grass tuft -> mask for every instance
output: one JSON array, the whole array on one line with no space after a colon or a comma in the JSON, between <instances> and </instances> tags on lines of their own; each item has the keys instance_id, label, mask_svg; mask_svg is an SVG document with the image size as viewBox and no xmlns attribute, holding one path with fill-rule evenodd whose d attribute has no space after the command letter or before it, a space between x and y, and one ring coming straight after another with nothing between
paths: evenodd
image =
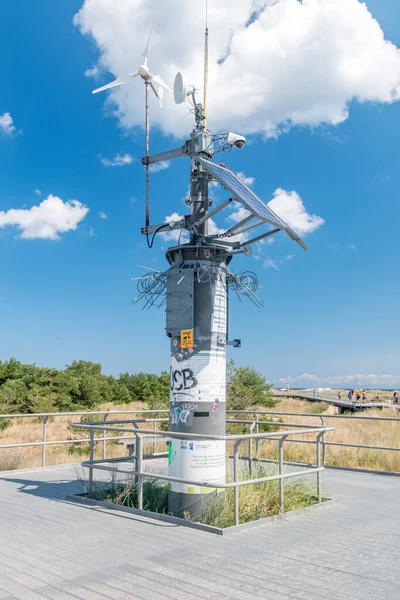
<instances>
[{"instance_id":1,"label":"grass tuft","mask_svg":"<svg viewBox=\"0 0 400 600\"><path fill-rule=\"evenodd\" d=\"M245 523L276 515L281 512L279 498L279 484L276 480L242 487L239 491L239 513L240 523ZM221 528L229 527L234 525L234 490L230 489L225 492L211 493L205 498L203 512L200 518L193 519L197 522ZM303 478L285 482L284 493L284 512L298 510L317 503L317 498L313 486ZM138 498L136 480L132 478L125 482L115 482L105 490L98 489L92 494L92 498L134 508L138 508ZM168 514L168 486L161 481L147 480L143 486L143 509L162 514ZM260 463L254 463L251 475L248 466L242 466L240 474L240 480L259 478L276 474L276 467L265 466ZM186 520L192 520L190 513L185 513ZM232 480L232 473L227 480Z\"/></svg>"},{"instance_id":2,"label":"grass tuft","mask_svg":"<svg viewBox=\"0 0 400 600\"><path fill-rule=\"evenodd\" d=\"M0 453L0 471L6 471L19 469L24 467L24 463L25 459L24 453L15 449L13 450L5 450Z\"/></svg>"}]
</instances>

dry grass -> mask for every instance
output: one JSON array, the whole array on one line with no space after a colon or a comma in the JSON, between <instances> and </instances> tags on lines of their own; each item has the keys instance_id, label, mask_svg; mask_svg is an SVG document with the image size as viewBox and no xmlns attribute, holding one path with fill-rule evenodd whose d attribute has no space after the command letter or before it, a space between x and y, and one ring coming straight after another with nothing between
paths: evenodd
<instances>
[{"instance_id":1,"label":"dry grass","mask_svg":"<svg viewBox=\"0 0 400 600\"><path fill-rule=\"evenodd\" d=\"M293 423L321 424L321 415L328 426L335 427L335 431L326 434L326 442L333 442L366 445L373 445L398 448L400 422L362 420L366 417L399 417L398 411L394 408L381 409L372 409L356 414L360 419L349 419L347 414L341 418L328 418L333 415L337 415L337 409L330 405L327 410L320 415L311 417L300 417L292 416L284 419ZM392 472L400 472L400 452L330 446L326 446L326 465L341 466ZM297 462L315 462L315 445L290 443L285 445L285 460ZM288 398L283 400L275 407L274 412L307 412L311 415L313 403ZM263 443L260 453L263 457L277 457L276 443Z\"/></svg>"},{"instance_id":2,"label":"dry grass","mask_svg":"<svg viewBox=\"0 0 400 600\"><path fill-rule=\"evenodd\" d=\"M0 445L41 442L43 438L43 418L32 417L11 419L10 425L5 429L0 431ZM36 447L16 448L4 450L0 449L0 471L41 466L42 454L42 447ZM69 428L70 422L79 422L80 416L55 416L48 420L47 427L47 441L58 441L70 439L80 439L88 437L88 432L77 433ZM75 452L71 445L51 445L46 448L46 465L66 464L80 462L83 458L81 452L88 449L88 443L74 444ZM147 408L139 401L124 405L115 405L108 403L101 406L98 410L106 412L110 410L143 410ZM115 456L122 455L125 450L113 442L107 442L107 456ZM102 441L95 448L96 459L101 457L102 447ZM115 414L112 419L127 419L127 416ZM103 420L103 415L93 415L93 420Z\"/></svg>"},{"instance_id":3,"label":"dry grass","mask_svg":"<svg viewBox=\"0 0 400 600\"><path fill-rule=\"evenodd\" d=\"M283 400L274 408L272 412L309 413L307 417L290 416L282 419L288 422L295 423L321 424L320 416L324 417L327 424L336 428L334 432L328 433L325 440L335 442L398 447L399 422L374 422L359 420L351 420L346 417L339 419L328 419L332 415L337 414L335 407L330 406L320 414L312 414L316 409L323 410L326 406L288 398ZM400 452L348 448L344 447L326 447L326 464L370 469L393 472L400 472ZM19 443L40 442L42 438L43 420L36 417L20 419L12 419L11 424L4 430L0 432L0 445ZM42 447L4 450L0 449L0 471L41 466ZM48 446L46 452L46 464L51 465L81 462L85 455L81 452L88 448L88 444L84 443L75 446L76 450L66 445ZM87 434L78 434L68 428L70 420L78 422L80 417L55 417L49 420L47 427L47 441L64 440L68 438L81 439ZM311 462L315 462L315 445L288 443L285 447L285 460ZM109 403L102 406L100 410L141 410L145 408L141 402L115 406ZM399 415L395 409L374 410L359 413L359 416L393 417ZM276 458L277 442L263 442L260 446L262 456ZM113 442L107 442L107 456L119 456L125 453L125 448ZM99 442L96 448L95 457L100 459L103 445ZM101 415L97 415L93 420L102 420ZM159 444L157 450L161 452L164 448Z\"/></svg>"}]
</instances>

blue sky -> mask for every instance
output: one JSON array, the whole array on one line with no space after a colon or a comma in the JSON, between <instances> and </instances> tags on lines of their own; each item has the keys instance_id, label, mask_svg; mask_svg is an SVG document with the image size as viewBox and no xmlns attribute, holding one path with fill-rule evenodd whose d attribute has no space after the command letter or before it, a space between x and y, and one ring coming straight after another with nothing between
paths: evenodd
<instances>
[{"instance_id":1,"label":"blue sky","mask_svg":"<svg viewBox=\"0 0 400 600\"><path fill-rule=\"evenodd\" d=\"M58 367L79 358L102 363L106 373L168 370L169 353L163 310L144 311L130 303L137 293L132 277L141 274L138 264L164 270L166 241L159 239L149 251L140 234L144 210L144 180L139 158L143 153L143 132L135 125L130 130L125 121L110 114L116 107L105 106L106 95L92 95L90 90L114 78L107 71L94 80L84 74L101 55L93 37L83 34L72 18L82 8L83 1L56 2L16 0L2 7L3 17L0 23L0 59L3 85L0 90L0 116L9 113L16 129L10 132L4 119L0 143L0 244L2 251L0 310L0 360L13 355L23 361ZM259 310L247 303L231 302L231 337L241 337L243 347L230 353L238 364L251 364L279 386L290 376L293 385L330 385L348 376L363 375L360 385L400 386L399 345L400 251L399 102L351 102L348 119L335 126L330 123L292 127L274 139L254 130L245 149L222 158L229 167L255 178L254 189L267 202L278 188L298 192L308 213L323 217L325 224L305 237L310 250L306 253L283 234L257 252L259 259L238 257L229 265L237 272L245 269L257 272L266 308ZM12 209L30 209L51 195L66 201L75 199L90 210L74 230L59 233L60 239L21 239L21 229L1 220ZM186 159L178 159L168 169L152 176L152 214L156 223L172 212L185 210L182 200L188 186ZM386 38L400 47L400 7L397 0L369 0L366 4L382 28ZM152 150L176 146L177 141L159 128L152 131ZM133 162L124 166L104 166L100 158L111 159L117 155L131 155ZM134 80L131 92L142 102L141 82ZM183 108L183 130L190 132L191 122ZM392 379L372 378L367 375L390 375ZM231 129L237 129L237 122L232 116Z\"/></svg>"}]
</instances>

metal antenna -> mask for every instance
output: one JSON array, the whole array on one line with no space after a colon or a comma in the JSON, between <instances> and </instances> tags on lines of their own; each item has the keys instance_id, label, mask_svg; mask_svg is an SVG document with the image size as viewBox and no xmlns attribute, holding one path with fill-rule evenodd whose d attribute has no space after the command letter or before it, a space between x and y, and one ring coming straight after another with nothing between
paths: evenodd
<instances>
[{"instance_id":1,"label":"metal antenna","mask_svg":"<svg viewBox=\"0 0 400 600\"><path fill-rule=\"evenodd\" d=\"M208 77L208 61L209 63L208 54L208 41L209 36L208 31L208 0L206 0L206 23L205 34L204 57L204 81L203 104L203 126L204 130L206 129L207 117L207 99Z\"/></svg>"},{"instance_id":2,"label":"metal antenna","mask_svg":"<svg viewBox=\"0 0 400 600\"><path fill-rule=\"evenodd\" d=\"M145 84L145 154L147 158L149 155L149 138L150 134L149 105L149 95L148 90L149 86L149 82L146 81ZM150 223L149 210L149 165L146 161L145 168L145 226L148 227Z\"/></svg>"}]
</instances>

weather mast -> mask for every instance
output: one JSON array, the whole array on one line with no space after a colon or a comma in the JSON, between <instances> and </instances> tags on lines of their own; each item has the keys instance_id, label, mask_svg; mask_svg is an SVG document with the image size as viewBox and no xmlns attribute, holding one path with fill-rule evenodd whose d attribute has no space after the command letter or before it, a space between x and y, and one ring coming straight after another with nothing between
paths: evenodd
<instances>
[{"instance_id":1,"label":"weather mast","mask_svg":"<svg viewBox=\"0 0 400 600\"><path fill-rule=\"evenodd\" d=\"M246 137L232 132L213 134L207 127L206 110L208 70L208 25L205 32L204 88L203 103L199 102L197 89L187 86L181 73L176 75L173 92L176 104L190 104L194 119L194 127L189 137L180 147L151 155L149 151L149 112L148 91L149 85L161 104L163 89L172 91L159 76L153 75L147 65L154 25L153 18L148 42L143 53L144 63L136 72L125 75L95 92L126 83L133 77L141 76L145 84L145 117L146 151L142 161L146 171L146 203L145 226L141 229L150 249L157 234L179 230L187 232L183 242L169 248L165 254L170 267L164 272L150 270L138 280L138 294L133 303L143 302L145 308L166 306L166 334L170 340L170 431L224 437L226 425L226 351L228 344L239 348L242 341L228 337L228 298L230 293L244 295L260 308L263 304L256 294L258 283L255 274L249 271L234 274L228 266L236 254L251 256L253 244L283 231L306 250L302 239L226 166L216 163L213 159L217 153L244 148ZM204 500L213 490L200 484L224 484L226 473L226 449L224 440L171 439L169 445L169 475L175 479L187 480L192 483L177 481L170 483L168 511L178 517L188 512L194 517L201 514ZM149 207L149 165L186 156L190 164L189 179L188 214L174 221L151 225ZM230 207L241 207L242 219L226 229L208 227L215 216ZM227 193L226 199L216 204L209 194L209 182L218 182Z\"/></svg>"}]
</instances>

